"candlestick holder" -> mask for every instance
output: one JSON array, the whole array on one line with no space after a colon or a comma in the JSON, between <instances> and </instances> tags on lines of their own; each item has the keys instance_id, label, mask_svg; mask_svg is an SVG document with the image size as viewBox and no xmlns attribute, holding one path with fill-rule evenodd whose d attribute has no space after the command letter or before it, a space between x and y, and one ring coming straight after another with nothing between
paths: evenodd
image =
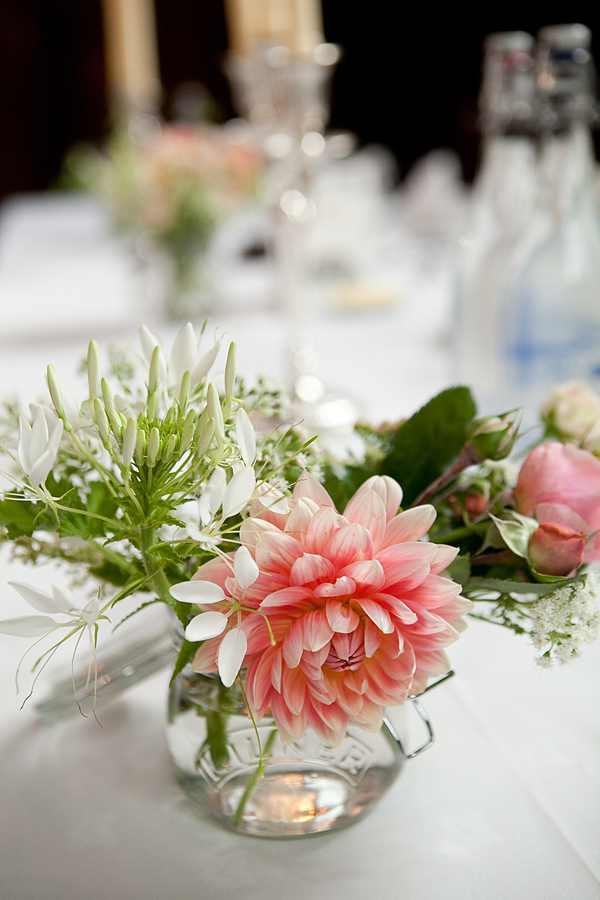
<instances>
[{"instance_id":1,"label":"candlestick holder","mask_svg":"<svg viewBox=\"0 0 600 900\"><path fill-rule=\"evenodd\" d=\"M286 319L286 365L294 413L301 416L308 426L319 432L349 430L357 420L357 407L349 397L327 390L318 375L319 357L310 326L311 306L305 283L304 245L307 227L317 213L311 196L313 182L318 169L328 157L330 144L324 133L329 116L331 77L341 54L338 45L325 43L317 46L312 54L294 58L286 47L266 43L249 56L228 58L226 67L237 108L259 135L268 162L267 200L272 216L272 245L275 261L276 290Z\"/></svg>"}]
</instances>

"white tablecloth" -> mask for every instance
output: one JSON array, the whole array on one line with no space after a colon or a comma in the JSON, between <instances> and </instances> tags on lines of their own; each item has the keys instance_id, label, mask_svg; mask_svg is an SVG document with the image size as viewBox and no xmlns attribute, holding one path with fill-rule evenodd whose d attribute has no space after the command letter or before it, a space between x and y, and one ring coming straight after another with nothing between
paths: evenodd
<instances>
[{"instance_id":1,"label":"white tablecloth","mask_svg":"<svg viewBox=\"0 0 600 900\"><path fill-rule=\"evenodd\" d=\"M0 897L4 900L184 900L276 900L401 898L413 900L599 900L600 891L600 644L590 647L578 662L549 672L536 669L529 643L493 626L474 622L451 652L457 677L427 695L426 704L438 736L434 747L406 766L400 779L369 818L347 830L300 841L272 842L229 834L198 814L174 782L163 733L168 671L159 672L100 711L103 728L80 716L52 728L38 723L30 700L21 712L14 690L14 669L27 643L4 636L0 643ZM33 197L10 205L0 225L0 390L29 400L42 395L45 364L53 361L65 383L76 385L74 373L89 338L96 335L102 344L134 340L141 313L131 285L131 267L123 243L110 235L101 211L88 201ZM407 415L452 378L448 344L449 294L443 270L435 278L415 277L403 303L384 311L324 315L317 331L323 380L353 394L372 421ZM281 373L281 323L272 314L248 311L214 317L213 323L239 343L240 370ZM5 583L10 577L45 585L52 574L45 568L27 569L9 559L6 547L0 554L1 617L24 614L22 601Z\"/></svg>"}]
</instances>

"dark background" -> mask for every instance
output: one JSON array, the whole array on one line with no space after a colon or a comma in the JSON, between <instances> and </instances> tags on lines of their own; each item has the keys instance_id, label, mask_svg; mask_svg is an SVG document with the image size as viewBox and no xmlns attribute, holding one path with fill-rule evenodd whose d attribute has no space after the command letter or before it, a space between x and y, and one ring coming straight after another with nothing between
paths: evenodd
<instances>
[{"instance_id":1,"label":"dark background","mask_svg":"<svg viewBox=\"0 0 600 900\"><path fill-rule=\"evenodd\" d=\"M363 0L355 6L347 0L322 0L326 38L342 45L346 54L335 75L331 127L354 130L362 143L378 142L389 146L397 156L402 176L428 150L442 146L453 148L461 158L465 178L471 181L476 167L479 138L476 121L483 38L490 32L523 29L534 34L542 25L565 21L582 21L599 34L595 56L599 60L600 27L594 28L599 14L586 14L581 3L571 3L566 10L568 18L555 16L556 9L531 15L525 3L511 11L510 6L494 4L467 17L456 3L442 9L417 1L406 20L406 6L386 0ZM53 185L66 149L78 140L101 140L107 126L101 0L0 0L0 198L16 191L39 190ZM217 101L223 119L233 115L228 85L221 69L227 38L222 0L155 0L161 73L165 90L164 107L168 113L175 88L187 79L204 83Z\"/></svg>"}]
</instances>

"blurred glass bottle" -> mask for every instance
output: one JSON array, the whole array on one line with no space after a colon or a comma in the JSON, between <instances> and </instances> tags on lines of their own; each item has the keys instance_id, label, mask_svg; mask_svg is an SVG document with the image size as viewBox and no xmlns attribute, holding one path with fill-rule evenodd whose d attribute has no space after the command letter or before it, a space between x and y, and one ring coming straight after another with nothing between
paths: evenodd
<instances>
[{"instance_id":1,"label":"blurred glass bottle","mask_svg":"<svg viewBox=\"0 0 600 900\"><path fill-rule=\"evenodd\" d=\"M595 164L590 129L596 118L594 70L590 49L591 33L585 26L573 24L543 28L539 33L536 55L536 117L540 131L540 187L536 207L526 234L508 265L500 321L502 370L500 382L503 406L523 405L531 418L555 384L572 378L600 382L600 215L595 180Z\"/></svg>"},{"instance_id":2,"label":"blurred glass bottle","mask_svg":"<svg viewBox=\"0 0 600 900\"><path fill-rule=\"evenodd\" d=\"M498 386L502 369L498 327L499 309L507 275L507 263L522 240L533 211L536 193L536 146L533 121L534 80L533 37L525 32L494 33L486 38L480 104L480 122L483 138L481 161L472 191L468 213L459 238L460 252L457 276L457 373L460 379L472 386L482 409L487 412L496 411L499 403Z\"/></svg>"}]
</instances>

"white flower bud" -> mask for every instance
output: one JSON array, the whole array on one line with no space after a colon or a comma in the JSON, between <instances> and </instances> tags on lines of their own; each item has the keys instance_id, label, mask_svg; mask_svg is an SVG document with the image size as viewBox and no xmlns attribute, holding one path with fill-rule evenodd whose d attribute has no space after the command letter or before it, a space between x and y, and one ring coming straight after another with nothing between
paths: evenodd
<instances>
[{"instance_id":1,"label":"white flower bud","mask_svg":"<svg viewBox=\"0 0 600 900\"><path fill-rule=\"evenodd\" d=\"M92 340L88 346L87 361L87 373L90 399L94 399L100 395L99 385L100 381L99 376L99 355L98 346L95 340Z\"/></svg>"},{"instance_id":2,"label":"white flower bud","mask_svg":"<svg viewBox=\"0 0 600 900\"><path fill-rule=\"evenodd\" d=\"M142 431L138 431L136 436L135 453L135 459L138 466L141 466L143 463L144 455L146 447L145 435Z\"/></svg>"},{"instance_id":3,"label":"white flower bud","mask_svg":"<svg viewBox=\"0 0 600 900\"><path fill-rule=\"evenodd\" d=\"M137 436L137 421L133 418L128 418L123 437L123 441L122 456L125 467L129 467L131 463L136 446Z\"/></svg>"},{"instance_id":4,"label":"white flower bud","mask_svg":"<svg viewBox=\"0 0 600 900\"><path fill-rule=\"evenodd\" d=\"M159 399L158 392L154 392L149 396L147 406L147 417L149 421L153 420L157 417L158 411Z\"/></svg>"},{"instance_id":5,"label":"white flower bud","mask_svg":"<svg viewBox=\"0 0 600 900\"><path fill-rule=\"evenodd\" d=\"M93 402L93 416L97 426L99 435L105 444L109 438L109 424L104 407L101 400L99 398L95 398Z\"/></svg>"},{"instance_id":6,"label":"white flower bud","mask_svg":"<svg viewBox=\"0 0 600 900\"><path fill-rule=\"evenodd\" d=\"M180 410L184 410L187 406L190 390L190 372L186 370L183 375L179 395L179 404Z\"/></svg>"},{"instance_id":7,"label":"white flower bud","mask_svg":"<svg viewBox=\"0 0 600 900\"><path fill-rule=\"evenodd\" d=\"M175 450L177 443L177 435L171 434L169 438L162 456L163 460L169 459L173 454Z\"/></svg>"},{"instance_id":8,"label":"white flower bud","mask_svg":"<svg viewBox=\"0 0 600 900\"><path fill-rule=\"evenodd\" d=\"M156 345L153 350L150 365L148 379L148 393L151 394L156 391L160 384L162 356L160 345Z\"/></svg>"},{"instance_id":9,"label":"white flower bud","mask_svg":"<svg viewBox=\"0 0 600 900\"><path fill-rule=\"evenodd\" d=\"M225 436L224 420L219 396L215 385L211 382L208 386L207 393L207 406L210 417L214 420L215 426L215 433L219 442L223 440Z\"/></svg>"},{"instance_id":10,"label":"white flower bud","mask_svg":"<svg viewBox=\"0 0 600 900\"><path fill-rule=\"evenodd\" d=\"M230 344L227 358L225 372L225 401L228 407L230 406L234 393L236 373L236 368L237 354L235 341Z\"/></svg>"},{"instance_id":11,"label":"white flower bud","mask_svg":"<svg viewBox=\"0 0 600 900\"><path fill-rule=\"evenodd\" d=\"M64 401L61 385L60 384L55 370L52 365L48 365L47 370L47 381L50 394L54 408L59 416L62 418L65 416Z\"/></svg>"},{"instance_id":12,"label":"white flower bud","mask_svg":"<svg viewBox=\"0 0 600 900\"><path fill-rule=\"evenodd\" d=\"M180 448L183 453L189 446L194 436L196 424L196 411L192 409L188 411L182 430Z\"/></svg>"},{"instance_id":13,"label":"white flower bud","mask_svg":"<svg viewBox=\"0 0 600 900\"><path fill-rule=\"evenodd\" d=\"M110 428L117 440L120 440L123 428L121 421L119 416L114 409L111 409L108 414L108 419Z\"/></svg>"},{"instance_id":14,"label":"white flower bud","mask_svg":"<svg viewBox=\"0 0 600 900\"><path fill-rule=\"evenodd\" d=\"M211 417L206 424L198 440L196 448L196 453L198 457L202 457L207 451L214 436L215 426L214 420Z\"/></svg>"},{"instance_id":15,"label":"white flower bud","mask_svg":"<svg viewBox=\"0 0 600 900\"><path fill-rule=\"evenodd\" d=\"M114 401L112 392L110 387L108 383L105 378L101 378L101 389L102 397L107 414L109 414L110 410L114 409Z\"/></svg>"},{"instance_id":16,"label":"white flower bud","mask_svg":"<svg viewBox=\"0 0 600 900\"><path fill-rule=\"evenodd\" d=\"M148 440L147 455L149 466L153 467L157 459L160 446L160 433L157 427L153 427Z\"/></svg>"}]
</instances>

